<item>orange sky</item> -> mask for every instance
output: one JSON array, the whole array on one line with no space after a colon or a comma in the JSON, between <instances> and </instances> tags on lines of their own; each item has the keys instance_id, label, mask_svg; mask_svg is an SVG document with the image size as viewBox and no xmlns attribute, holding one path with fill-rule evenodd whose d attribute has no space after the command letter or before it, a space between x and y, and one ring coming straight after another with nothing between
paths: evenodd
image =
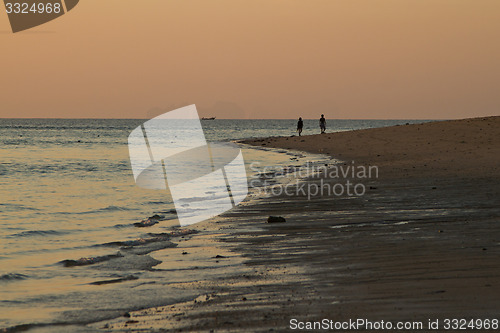
<instances>
[{"instance_id":1,"label":"orange sky","mask_svg":"<svg viewBox=\"0 0 500 333\"><path fill-rule=\"evenodd\" d=\"M500 114L500 0L156 0L82 0L72 11L58 19L28 31L12 34L6 13L0 11L0 117L125 118L147 118L183 105L197 104L200 115L214 115L220 118L318 118L321 112L329 118L395 118L404 119L459 118Z\"/></svg>"}]
</instances>

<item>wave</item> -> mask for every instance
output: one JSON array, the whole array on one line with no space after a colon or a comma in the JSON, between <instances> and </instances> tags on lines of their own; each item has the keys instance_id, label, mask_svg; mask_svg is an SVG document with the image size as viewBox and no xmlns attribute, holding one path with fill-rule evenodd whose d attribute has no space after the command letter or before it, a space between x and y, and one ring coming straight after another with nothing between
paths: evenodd
<instances>
[{"instance_id":1,"label":"wave","mask_svg":"<svg viewBox=\"0 0 500 333\"><path fill-rule=\"evenodd\" d=\"M123 207L111 205L112 206L110 206L93 211L90 212L99 212L116 211L128 211L135 210L135 209L127 207Z\"/></svg>"},{"instance_id":2,"label":"wave","mask_svg":"<svg viewBox=\"0 0 500 333\"><path fill-rule=\"evenodd\" d=\"M68 259L60 261L59 263L66 267L85 266L110 260L114 258L124 257L123 256L120 252L116 253L118 254L93 257L83 257L77 260Z\"/></svg>"},{"instance_id":3,"label":"wave","mask_svg":"<svg viewBox=\"0 0 500 333\"><path fill-rule=\"evenodd\" d=\"M164 215L155 214L155 215L148 217L148 218L141 221L133 224L136 227L141 227L139 228L153 226L161 221L174 219L176 217L167 217ZM168 210L168 214L172 214L172 209L169 212ZM175 208L174 210L173 209L174 213L175 215Z\"/></svg>"},{"instance_id":4,"label":"wave","mask_svg":"<svg viewBox=\"0 0 500 333\"><path fill-rule=\"evenodd\" d=\"M121 278L107 280L103 280L97 281L90 283L90 285L104 285L118 283L127 281L138 280L139 278L133 275L131 275Z\"/></svg>"},{"instance_id":5,"label":"wave","mask_svg":"<svg viewBox=\"0 0 500 333\"><path fill-rule=\"evenodd\" d=\"M37 236L42 236L61 235L65 234L68 232L53 230L28 230L30 231L25 231L10 235L5 238L9 238L28 237Z\"/></svg>"},{"instance_id":6,"label":"wave","mask_svg":"<svg viewBox=\"0 0 500 333\"><path fill-rule=\"evenodd\" d=\"M117 229L130 228L130 224L115 224L117 225L113 225L111 228Z\"/></svg>"},{"instance_id":7,"label":"wave","mask_svg":"<svg viewBox=\"0 0 500 333\"><path fill-rule=\"evenodd\" d=\"M115 254L111 254L103 256L93 257L83 257L77 260L71 259L62 260L58 263L65 267L86 266L113 260L118 262L123 267L133 265L131 266L144 267L142 266L149 268L159 263L159 262L151 258L138 259L135 257L139 256L143 256L151 252L178 246L169 240L173 237L180 237L198 232L196 230L186 229L180 229L165 233L153 234L148 234L149 237L136 239L127 241L120 241L105 243L99 246L117 246L121 249ZM145 259L150 259L151 262L143 263ZM135 263L139 259L140 265Z\"/></svg>"},{"instance_id":8,"label":"wave","mask_svg":"<svg viewBox=\"0 0 500 333\"><path fill-rule=\"evenodd\" d=\"M121 249L125 249L133 247L146 245L152 243L162 242L170 240L173 237L182 237L188 235L197 233L198 231L190 229L180 229L165 233L149 233L147 238L139 238L134 240L122 241L117 241L105 243L99 246L117 246L124 247Z\"/></svg>"},{"instance_id":9,"label":"wave","mask_svg":"<svg viewBox=\"0 0 500 333\"><path fill-rule=\"evenodd\" d=\"M105 212L126 211L133 211L138 209L128 207L111 205L103 208L99 208L94 210L85 211L77 212L57 212L57 214L66 215L80 215L93 214Z\"/></svg>"},{"instance_id":10,"label":"wave","mask_svg":"<svg viewBox=\"0 0 500 333\"><path fill-rule=\"evenodd\" d=\"M5 211L12 211L25 210L36 211L40 211L40 209L33 207L26 206L21 204L20 204L1 203L0 204L0 209L5 209Z\"/></svg>"},{"instance_id":11,"label":"wave","mask_svg":"<svg viewBox=\"0 0 500 333\"><path fill-rule=\"evenodd\" d=\"M15 273L7 273L9 274L0 275L0 281L5 281L7 282L19 280L24 280L29 278L29 276L23 274Z\"/></svg>"},{"instance_id":12,"label":"wave","mask_svg":"<svg viewBox=\"0 0 500 333\"><path fill-rule=\"evenodd\" d=\"M166 214L177 214L176 209L170 209L168 210L162 211L159 213Z\"/></svg>"}]
</instances>

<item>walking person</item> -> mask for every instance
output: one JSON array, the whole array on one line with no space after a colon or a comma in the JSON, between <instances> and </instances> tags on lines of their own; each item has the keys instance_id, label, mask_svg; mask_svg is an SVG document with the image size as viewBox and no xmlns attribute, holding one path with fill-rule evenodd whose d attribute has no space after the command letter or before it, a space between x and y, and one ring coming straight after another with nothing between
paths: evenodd
<instances>
[{"instance_id":1,"label":"walking person","mask_svg":"<svg viewBox=\"0 0 500 333\"><path fill-rule=\"evenodd\" d=\"M319 120L319 124L321 132L321 134L324 134L326 130L326 119L324 118L324 114L322 114L320 119Z\"/></svg>"},{"instance_id":2,"label":"walking person","mask_svg":"<svg viewBox=\"0 0 500 333\"><path fill-rule=\"evenodd\" d=\"M300 116L297 124L297 130L299 134L300 137L303 129L303 121L301 117Z\"/></svg>"}]
</instances>

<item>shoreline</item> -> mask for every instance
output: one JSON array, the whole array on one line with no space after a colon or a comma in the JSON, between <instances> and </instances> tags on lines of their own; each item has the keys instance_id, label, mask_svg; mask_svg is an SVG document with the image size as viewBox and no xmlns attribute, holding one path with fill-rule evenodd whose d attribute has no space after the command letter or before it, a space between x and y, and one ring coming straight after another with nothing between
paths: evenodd
<instances>
[{"instance_id":1,"label":"shoreline","mask_svg":"<svg viewBox=\"0 0 500 333\"><path fill-rule=\"evenodd\" d=\"M496 198L500 197L496 133L500 116L473 120L452 121L301 137L257 139L245 141L277 148L302 150L358 161L362 164L378 163L382 177L366 181L367 193L361 197L327 197L281 196L259 199L252 205L240 207L206 223L211 224L217 241L246 260L241 269L214 280L199 281L209 292L192 301L133 312L130 317L91 324L89 328L106 331L166 330L171 331L288 331L292 317L302 321L319 321L326 318L336 321L365 318L375 321L422 321L450 318L487 319L495 318L500 308L497 262L500 257L500 214ZM492 152L471 160L467 153L478 141L488 143L483 150ZM472 121L473 130L463 131L459 140L442 142L441 137L460 128L467 128ZM376 139L378 134L401 137L395 144L393 155L387 154L392 145ZM349 153L349 147L339 148L339 154L332 153L338 146L324 144L327 139L340 145L347 140L360 149ZM285 216L286 223L269 224L265 221L269 215ZM427 142L431 144L399 151L406 141L412 143ZM443 152L443 156L427 166L429 159L420 157ZM408 127L411 133L422 131L422 139L408 135ZM375 142L387 152L383 154L377 154ZM473 172L474 163L481 170L479 174ZM409 168L412 163L423 166L418 168ZM486 134L476 139L478 131ZM497 126L484 124L493 121ZM375 138L367 144L366 138ZM318 180L307 179L308 184Z\"/></svg>"},{"instance_id":2,"label":"shoreline","mask_svg":"<svg viewBox=\"0 0 500 333\"><path fill-rule=\"evenodd\" d=\"M382 178L432 177L478 177L500 176L500 148L498 141L500 134L500 116L486 117L432 122L350 131L301 136L261 138L246 140L242 140L243 143L261 146L299 150L312 153L321 153L348 162L353 160L361 164L378 165L382 171Z\"/></svg>"},{"instance_id":3,"label":"shoreline","mask_svg":"<svg viewBox=\"0 0 500 333\"><path fill-rule=\"evenodd\" d=\"M149 295L155 287L161 289L151 301L142 300L129 307L127 300L110 309L99 310L100 305L88 304L77 311L72 309L50 312L27 323L1 326L0 331L21 331L28 328L35 331L44 328L66 327L70 330L76 330L74 324L85 325L93 322L112 319L124 313L140 309L194 299L202 293L206 293L205 286L188 283L192 280L212 279L218 275L226 275L243 260L237 254L228 254L215 239L221 232L211 223L196 224L196 233L181 234L171 240L158 226L169 222L168 218L159 224L133 230L143 231L143 236L126 242L121 238L112 238L116 241L101 244L106 247L101 256L80 255L89 259L84 261L76 256L65 256L59 264L66 267L64 271L69 271L81 265L91 271L104 272L103 277L91 277L86 284L100 286L89 291L88 297L102 292L103 296L116 290L118 295L123 290L129 289L128 294L135 295L140 298ZM315 154L289 154L273 149L262 149L251 147L249 155L255 161L260 161L261 165L272 167L286 163L290 157L300 163L305 159L304 155L311 159L318 158ZM248 196L246 204L250 204L257 193ZM133 263L128 262L127 257L129 251L132 256ZM119 273L114 276L106 275L107 271ZM168 237L163 240L155 240L159 237ZM153 243L146 242L150 237ZM156 301L162 297L164 301ZM159 214L165 212L154 211ZM115 251L120 251L118 256ZM159 246L166 242L165 246ZM132 254L138 252L137 256Z\"/></svg>"}]
</instances>

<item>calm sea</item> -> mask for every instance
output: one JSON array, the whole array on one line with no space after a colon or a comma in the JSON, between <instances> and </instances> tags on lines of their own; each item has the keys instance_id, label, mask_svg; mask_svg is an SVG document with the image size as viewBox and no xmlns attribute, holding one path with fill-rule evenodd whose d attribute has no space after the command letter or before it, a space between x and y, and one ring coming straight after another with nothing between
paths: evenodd
<instances>
[{"instance_id":1,"label":"calm sea","mask_svg":"<svg viewBox=\"0 0 500 333\"><path fill-rule=\"evenodd\" d=\"M127 139L133 129L142 124L145 120L4 119L0 119L0 328L33 323L80 323L113 317L129 310L171 303L192 297L189 290L176 288L177 283L195 281L199 278L185 269L194 266L207 268L204 274L225 274L224 270L214 270L203 256L190 256L191 264L177 259L179 250L170 246L170 242L177 243L181 236L169 235L174 229L176 215L169 197L162 191L146 190L135 186L129 161ZM295 134L296 120L216 120L201 122L208 141L227 141L250 137L289 136ZM243 148L243 154L246 164L257 162L262 166L290 164L291 155L283 150L271 151ZM422 121L400 120L329 120L328 132L388 126ZM133 224L155 214L164 216L164 221L147 228L138 228ZM304 135L319 133L318 120L304 120ZM73 265L79 258L91 258L92 265Z\"/></svg>"}]
</instances>

